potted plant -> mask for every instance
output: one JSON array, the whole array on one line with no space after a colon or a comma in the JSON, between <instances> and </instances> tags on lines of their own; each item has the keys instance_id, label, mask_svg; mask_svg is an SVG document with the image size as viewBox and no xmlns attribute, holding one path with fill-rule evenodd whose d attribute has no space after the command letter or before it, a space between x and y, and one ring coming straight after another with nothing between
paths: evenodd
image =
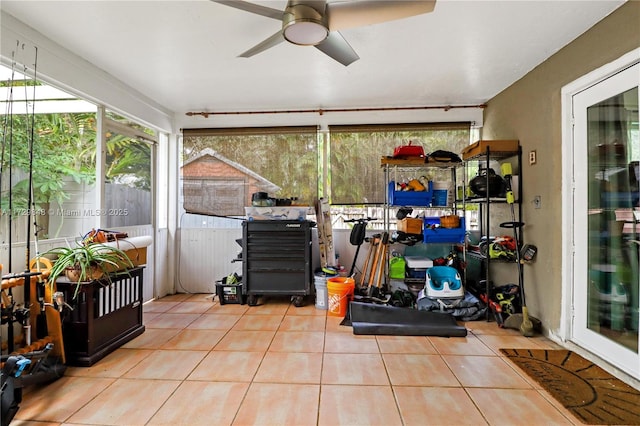
<instances>
[{"instance_id":1,"label":"potted plant","mask_svg":"<svg viewBox=\"0 0 640 426\"><path fill-rule=\"evenodd\" d=\"M69 281L76 283L76 288L74 294L74 299L77 295L79 286L83 283L99 279L104 276L109 277L109 272L121 270L126 270L134 266L125 252L116 247L106 245L97 243L88 243L83 241L77 242L75 247L60 247L54 248L41 255L44 257L50 257L54 258L52 267L49 272L48 281L52 286L56 279L62 275L66 276Z\"/></svg>"}]
</instances>

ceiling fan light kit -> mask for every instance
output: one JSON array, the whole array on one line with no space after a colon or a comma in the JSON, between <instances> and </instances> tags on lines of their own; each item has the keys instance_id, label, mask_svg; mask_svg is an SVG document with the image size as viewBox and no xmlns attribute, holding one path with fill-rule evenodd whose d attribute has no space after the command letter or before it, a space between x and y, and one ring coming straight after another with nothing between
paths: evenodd
<instances>
[{"instance_id":1,"label":"ceiling fan light kit","mask_svg":"<svg viewBox=\"0 0 640 426\"><path fill-rule=\"evenodd\" d=\"M328 26L320 13L311 7L300 4L288 6L283 16L283 35L286 40L294 44L308 46L314 46L325 40L329 34Z\"/></svg>"},{"instance_id":2,"label":"ceiling fan light kit","mask_svg":"<svg viewBox=\"0 0 640 426\"><path fill-rule=\"evenodd\" d=\"M338 31L343 29L366 26L432 12L434 8L436 0L413 0L409 1L395 0L364 0L345 2L329 3L325 0L289 0L286 7L283 11L241 0L210 0L218 3L248 12L274 19L281 20L282 24L281 30L239 56L247 58L262 52L285 40L293 44L305 46L313 46L328 56L346 66L360 58Z\"/></svg>"}]
</instances>

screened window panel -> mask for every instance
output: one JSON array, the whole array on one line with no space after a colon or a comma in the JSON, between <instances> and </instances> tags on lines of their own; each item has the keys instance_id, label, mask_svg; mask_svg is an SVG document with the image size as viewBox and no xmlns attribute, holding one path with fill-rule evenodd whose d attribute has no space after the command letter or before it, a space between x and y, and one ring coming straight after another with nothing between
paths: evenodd
<instances>
[{"instance_id":1,"label":"screened window panel","mask_svg":"<svg viewBox=\"0 0 640 426\"><path fill-rule=\"evenodd\" d=\"M252 194L258 192L267 192L272 198L296 198L298 204L311 205L318 196L318 135L316 127L277 127L272 128L202 129L184 129L183 134L183 165L181 169L183 188L183 205L186 212L218 216L243 216L245 206L250 206Z\"/></svg>"},{"instance_id":2,"label":"screened window panel","mask_svg":"<svg viewBox=\"0 0 640 426\"><path fill-rule=\"evenodd\" d=\"M244 201L247 195L243 191L246 186L244 181L240 179L226 178L221 179L197 178L186 178L183 180L184 206L185 210L192 213L198 213L207 214L207 212L216 211L218 215L229 216L234 216L244 209Z\"/></svg>"},{"instance_id":3,"label":"screened window panel","mask_svg":"<svg viewBox=\"0 0 640 426\"><path fill-rule=\"evenodd\" d=\"M470 141L470 123L440 123L436 124L409 124L342 126L329 126L330 135L329 178L331 191L330 196L332 205L345 205L384 204L386 185L380 158L393 154L395 147L408 144L410 140L413 145L422 146L426 154L439 150L444 150L459 153ZM432 170L433 178L438 180L440 171Z\"/></svg>"}]
</instances>

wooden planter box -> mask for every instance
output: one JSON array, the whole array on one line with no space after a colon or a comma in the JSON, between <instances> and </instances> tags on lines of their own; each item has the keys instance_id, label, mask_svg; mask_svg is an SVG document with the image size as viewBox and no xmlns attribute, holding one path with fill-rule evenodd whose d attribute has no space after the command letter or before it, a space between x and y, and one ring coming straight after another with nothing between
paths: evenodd
<instances>
[{"instance_id":1,"label":"wooden planter box","mask_svg":"<svg viewBox=\"0 0 640 426\"><path fill-rule=\"evenodd\" d=\"M57 289L65 294L65 299L73 307L73 311L65 311L62 322L63 338L67 365L91 366L111 352L144 332L142 315L143 287L143 267L137 267L125 273L114 273L110 274L111 282L105 278L82 284L75 299L73 297L77 285L62 277L57 280Z\"/></svg>"}]
</instances>

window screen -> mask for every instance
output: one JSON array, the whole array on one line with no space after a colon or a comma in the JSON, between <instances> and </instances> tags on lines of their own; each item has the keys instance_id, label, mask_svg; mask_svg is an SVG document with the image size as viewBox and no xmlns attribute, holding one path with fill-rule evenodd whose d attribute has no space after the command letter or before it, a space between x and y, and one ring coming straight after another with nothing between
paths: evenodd
<instances>
[{"instance_id":1,"label":"window screen","mask_svg":"<svg viewBox=\"0 0 640 426\"><path fill-rule=\"evenodd\" d=\"M369 204L383 204L385 199L385 188L384 175L381 165L381 158L393 154L395 146L406 145L411 141L413 145L421 145L427 154L439 150L444 150L459 153L470 142L470 123L441 123L439 124L405 124L383 125L329 126L330 139L329 174L332 205Z\"/></svg>"},{"instance_id":2,"label":"window screen","mask_svg":"<svg viewBox=\"0 0 640 426\"><path fill-rule=\"evenodd\" d=\"M183 130L183 160L181 170L183 189L183 205L186 212L217 216L244 216L244 207L251 205L252 193L265 192L273 198L295 199L298 204L311 205L318 196L318 133L316 127L276 127L269 128L189 129Z\"/></svg>"}]
</instances>

